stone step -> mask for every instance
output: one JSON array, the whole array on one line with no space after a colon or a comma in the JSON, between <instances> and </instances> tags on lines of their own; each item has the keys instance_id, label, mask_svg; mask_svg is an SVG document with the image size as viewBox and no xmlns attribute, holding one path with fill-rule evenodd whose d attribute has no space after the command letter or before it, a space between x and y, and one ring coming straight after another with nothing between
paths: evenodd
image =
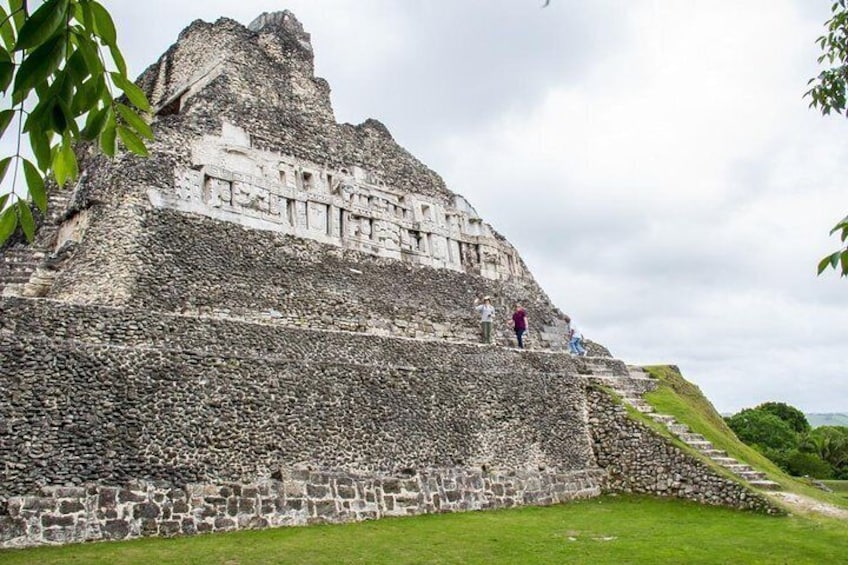
<instances>
[{"instance_id":1,"label":"stone step","mask_svg":"<svg viewBox=\"0 0 848 565\"><path fill-rule=\"evenodd\" d=\"M658 422L662 423L666 425L675 424L677 423L674 417L670 415L656 413L652 413L647 415Z\"/></svg>"},{"instance_id":2,"label":"stone step","mask_svg":"<svg viewBox=\"0 0 848 565\"><path fill-rule=\"evenodd\" d=\"M14 273L12 274L0 275L0 282L7 284L14 284L25 283L29 281L31 273Z\"/></svg>"},{"instance_id":3,"label":"stone step","mask_svg":"<svg viewBox=\"0 0 848 565\"><path fill-rule=\"evenodd\" d=\"M762 472L757 471L753 470L747 471L737 472L733 473L749 482L765 480L767 476Z\"/></svg>"},{"instance_id":4,"label":"stone step","mask_svg":"<svg viewBox=\"0 0 848 565\"><path fill-rule=\"evenodd\" d=\"M7 264L5 266L7 272L25 272L34 270L40 264L35 261L24 262Z\"/></svg>"},{"instance_id":5,"label":"stone step","mask_svg":"<svg viewBox=\"0 0 848 565\"><path fill-rule=\"evenodd\" d=\"M702 454L714 460L717 458L727 457L727 452L723 450L715 449L708 449L700 451Z\"/></svg>"},{"instance_id":6,"label":"stone step","mask_svg":"<svg viewBox=\"0 0 848 565\"><path fill-rule=\"evenodd\" d=\"M702 452L713 449L713 445L708 441L704 440L702 441L685 441L686 444Z\"/></svg>"},{"instance_id":7,"label":"stone step","mask_svg":"<svg viewBox=\"0 0 848 565\"><path fill-rule=\"evenodd\" d=\"M748 465L737 461L737 462L729 464L723 464L722 466L734 473L738 474L745 473L754 472L754 469Z\"/></svg>"},{"instance_id":8,"label":"stone step","mask_svg":"<svg viewBox=\"0 0 848 565\"><path fill-rule=\"evenodd\" d=\"M766 490L777 491L782 489L779 483L769 480L754 480L749 482L749 484L754 487L762 490Z\"/></svg>"},{"instance_id":9,"label":"stone step","mask_svg":"<svg viewBox=\"0 0 848 565\"><path fill-rule=\"evenodd\" d=\"M685 433L679 434L680 439L681 439L685 442L689 443L694 442L702 442L707 440L703 435L689 432L690 433Z\"/></svg>"},{"instance_id":10,"label":"stone step","mask_svg":"<svg viewBox=\"0 0 848 565\"><path fill-rule=\"evenodd\" d=\"M679 424L671 424L667 426L669 430L673 433L677 435L688 433L689 429L687 425L677 423Z\"/></svg>"},{"instance_id":11,"label":"stone step","mask_svg":"<svg viewBox=\"0 0 848 565\"><path fill-rule=\"evenodd\" d=\"M710 457L712 460L720 465L727 467L740 464L738 460L734 458L730 457L720 456L716 456L714 457Z\"/></svg>"}]
</instances>

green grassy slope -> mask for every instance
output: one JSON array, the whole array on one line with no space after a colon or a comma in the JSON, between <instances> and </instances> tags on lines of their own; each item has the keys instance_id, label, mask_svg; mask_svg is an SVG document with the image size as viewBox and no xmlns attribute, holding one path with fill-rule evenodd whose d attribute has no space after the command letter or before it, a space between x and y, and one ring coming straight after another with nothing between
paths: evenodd
<instances>
[{"instance_id":1,"label":"green grassy slope","mask_svg":"<svg viewBox=\"0 0 848 565\"><path fill-rule=\"evenodd\" d=\"M693 431L701 434L718 449L725 450L729 455L767 474L768 478L779 483L784 490L813 497L819 500L848 508L844 497L828 493L792 478L759 452L738 440L719 414L697 386L685 380L675 368L668 366L650 366L645 368L648 373L659 381L659 389L645 395L645 399L660 413L673 415L678 421L687 425Z\"/></svg>"}]
</instances>

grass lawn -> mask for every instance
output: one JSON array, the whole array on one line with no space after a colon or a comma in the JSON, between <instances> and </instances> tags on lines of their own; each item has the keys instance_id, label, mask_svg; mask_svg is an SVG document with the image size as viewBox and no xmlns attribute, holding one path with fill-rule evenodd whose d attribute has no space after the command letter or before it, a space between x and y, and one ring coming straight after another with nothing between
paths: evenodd
<instances>
[{"instance_id":1,"label":"grass lawn","mask_svg":"<svg viewBox=\"0 0 848 565\"><path fill-rule=\"evenodd\" d=\"M617 495L550 507L533 507L497 511L433 515L351 524L276 529L169 539L148 539L114 543L99 543L20 550L0 551L0 564L58 563L111 564L152 564L345 563L631 563L845 563L848 544L848 524L827 519L814 520L802 517L775 517L705 506L679 500Z\"/></svg>"}]
</instances>

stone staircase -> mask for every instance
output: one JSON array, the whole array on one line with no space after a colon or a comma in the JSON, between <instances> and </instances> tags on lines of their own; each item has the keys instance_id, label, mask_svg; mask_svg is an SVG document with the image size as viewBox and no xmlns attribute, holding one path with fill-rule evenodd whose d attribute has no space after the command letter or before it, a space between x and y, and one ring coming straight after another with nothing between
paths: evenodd
<instances>
[{"instance_id":1,"label":"stone staircase","mask_svg":"<svg viewBox=\"0 0 848 565\"><path fill-rule=\"evenodd\" d=\"M781 490L779 484L766 478L765 474L729 456L725 451L717 449L704 436L692 432L686 425L679 422L671 415L656 413L653 407L641 397L644 393L656 388L656 381L650 377L639 367L627 366L628 376L617 375L605 365L588 360L587 367L592 373L589 378L614 390L629 405L661 424L682 441L713 461L747 482L752 487L763 490Z\"/></svg>"},{"instance_id":2,"label":"stone staircase","mask_svg":"<svg viewBox=\"0 0 848 565\"><path fill-rule=\"evenodd\" d=\"M50 233L39 233L32 245L28 242L18 243L0 251L0 296L24 296L31 297L42 296L45 289L49 289L55 277L55 272L41 267L50 250L45 245L63 219L73 194L72 190L50 192L47 215L39 228L39 232L46 230Z\"/></svg>"}]
</instances>

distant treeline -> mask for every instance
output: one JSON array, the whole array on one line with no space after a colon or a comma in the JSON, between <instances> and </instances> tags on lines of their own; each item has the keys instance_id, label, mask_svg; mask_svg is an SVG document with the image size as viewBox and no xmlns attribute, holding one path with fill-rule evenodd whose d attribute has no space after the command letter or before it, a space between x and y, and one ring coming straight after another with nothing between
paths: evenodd
<instances>
[{"instance_id":1,"label":"distant treeline","mask_svg":"<svg viewBox=\"0 0 848 565\"><path fill-rule=\"evenodd\" d=\"M806 413L806 417L811 427L815 428L821 426L848 426L848 413Z\"/></svg>"}]
</instances>

